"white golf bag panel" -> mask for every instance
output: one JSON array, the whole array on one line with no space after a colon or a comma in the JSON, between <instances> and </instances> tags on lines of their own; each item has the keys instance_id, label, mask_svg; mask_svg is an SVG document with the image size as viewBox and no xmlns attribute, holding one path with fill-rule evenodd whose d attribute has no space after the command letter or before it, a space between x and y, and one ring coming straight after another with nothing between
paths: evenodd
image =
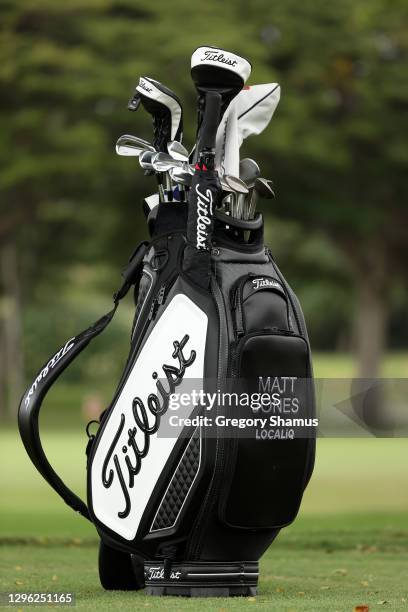
<instances>
[{"instance_id":1,"label":"white golf bag panel","mask_svg":"<svg viewBox=\"0 0 408 612\"><path fill-rule=\"evenodd\" d=\"M93 512L99 521L111 531L128 540L133 540L150 497L162 472L168 470L167 462L176 442L177 437L158 437L157 431L149 435L150 430L154 429L158 419L155 412L164 412L164 403L168 401L170 385L166 384L166 369L168 377L178 376L177 392L183 393L183 383L188 379L202 380L207 329L207 315L185 295L177 294L171 300L149 335L134 364L123 388L110 411L92 461L91 470L91 494Z\"/></svg>"}]
</instances>

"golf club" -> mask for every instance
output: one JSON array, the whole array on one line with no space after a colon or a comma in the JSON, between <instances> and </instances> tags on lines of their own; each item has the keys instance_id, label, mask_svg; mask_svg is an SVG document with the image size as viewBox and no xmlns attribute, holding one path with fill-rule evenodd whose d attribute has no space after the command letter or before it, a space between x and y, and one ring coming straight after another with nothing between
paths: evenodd
<instances>
[{"instance_id":1,"label":"golf club","mask_svg":"<svg viewBox=\"0 0 408 612\"><path fill-rule=\"evenodd\" d=\"M192 172L186 172L183 168L179 167L172 167L169 171L171 177L174 182L180 185L190 187L193 174Z\"/></svg>"},{"instance_id":2,"label":"golf club","mask_svg":"<svg viewBox=\"0 0 408 612\"><path fill-rule=\"evenodd\" d=\"M275 196L272 186L272 181L262 178L256 178L254 185L248 205L248 219L252 219L254 216L257 204L259 198L269 199L273 199Z\"/></svg>"},{"instance_id":3,"label":"golf club","mask_svg":"<svg viewBox=\"0 0 408 612\"><path fill-rule=\"evenodd\" d=\"M147 77L140 77L136 90L128 105L129 110L137 110L141 103L146 111L152 116L154 135L153 145L158 152L167 153L167 141L181 141L183 132L182 107L180 100L170 89L154 79ZM172 201L173 197L171 181L169 175L165 176L159 170L157 176L158 184L165 184L166 198L167 201Z\"/></svg>"},{"instance_id":4,"label":"golf club","mask_svg":"<svg viewBox=\"0 0 408 612\"><path fill-rule=\"evenodd\" d=\"M187 150L180 142L176 141L170 141L167 145L168 152L172 158L178 161L182 161L188 163L189 161L189 154Z\"/></svg>"},{"instance_id":5,"label":"golf club","mask_svg":"<svg viewBox=\"0 0 408 612\"><path fill-rule=\"evenodd\" d=\"M240 161L239 168L239 173L240 179L246 183L248 187L253 186L254 180L260 176L260 169L257 163L253 159L249 158L245 158Z\"/></svg>"},{"instance_id":6,"label":"golf club","mask_svg":"<svg viewBox=\"0 0 408 612\"><path fill-rule=\"evenodd\" d=\"M206 95L211 91L219 92L221 98L221 107L218 124L231 101L240 91L251 73L251 65L246 59L228 51L218 48L203 46L196 49L192 55L191 62L191 75L198 94L198 116L196 142L200 143L203 118L206 104L205 103ZM195 162L200 151L199 145L193 151L191 162Z\"/></svg>"},{"instance_id":7,"label":"golf club","mask_svg":"<svg viewBox=\"0 0 408 612\"><path fill-rule=\"evenodd\" d=\"M152 159L157 153L149 151L144 151L139 157L139 163L142 168L148 172L155 172L154 168L152 164ZM166 201L164 189L162 182L162 180L158 180L158 190L160 202Z\"/></svg>"},{"instance_id":8,"label":"golf club","mask_svg":"<svg viewBox=\"0 0 408 612\"><path fill-rule=\"evenodd\" d=\"M116 153L121 156L133 156L138 157L142 152L146 151L150 151L155 152L156 150L152 144L142 139L132 135L125 134L119 137L116 143Z\"/></svg>"}]
</instances>

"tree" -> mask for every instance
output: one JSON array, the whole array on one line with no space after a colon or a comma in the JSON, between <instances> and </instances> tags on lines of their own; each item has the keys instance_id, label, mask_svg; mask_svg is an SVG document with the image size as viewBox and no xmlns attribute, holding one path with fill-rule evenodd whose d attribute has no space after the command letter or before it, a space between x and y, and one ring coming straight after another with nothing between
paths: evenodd
<instances>
[{"instance_id":1,"label":"tree","mask_svg":"<svg viewBox=\"0 0 408 612\"><path fill-rule=\"evenodd\" d=\"M65 280L61 270L76 261L122 265L143 232L142 215L138 202L152 188L137 170L136 160L123 161L114 157L113 145L118 135L124 132L135 132L147 138L151 135L150 121L141 113L133 115L126 111L126 104L141 74L149 74L166 81L170 70L174 87L184 94L187 89L191 101L195 97L188 76L189 55L194 42L180 44L181 37L169 36L168 23L173 22L173 32L182 25L174 22L173 7L162 1L138 3L128 0L84 0L60 4L47 0L36 2L26 0L18 3L2 2L0 34L0 110L2 138L0 144L0 257L2 261L0 283L1 304L0 335L6 340L1 343L0 360L14 376L7 376L10 410L16 410L16 400L23 389L20 301L40 300L45 290L57 292ZM220 9L205 9L208 29L216 25ZM199 24L200 18L190 6L191 24ZM0 383L0 407L5 405L5 391Z\"/></svg>"},{"instance_id":2,"label":"tree","mask_svg":"<svg viewBox=\"0 0 408 612\"><path fill-rule=\"evenodd\" d=\"M407 86L405 77L408 38L405 2L398 0L391 7L383 0L341 0L334 4L317 0L300 5L293 0L271 5L268 0L210 2L198 6L185 0L147 2L130 0L71 0L68 4L47 0L2 2L0 25L0 124L0 239L1 259L15 262L4 267L0 286L3 308L2 338L13 313L12 328L19 330L19 307L4 310L4 304L44 300L43 295L61 288L68 265L77 261L114 267L123 262L145 230L138 201L154 187L150 179L142 176L134 161L116 158L112 149L117 136L128 131L151 138L150 119L141 111L131 115L125 105L140 75L151 75L172 87L185 102L186 144L193 144L195 129L195 94L189 75L189 59L193 49L202 44L218 45L250 57L254 67L250 82L280 81L283 97L271 127L260 137L246 143L243 152L259 159L265 172L270 168L280 194L275 209L283 219L299 221L306 235L318 228L348 257L358 295L356 340L360 356L360 374L373 376L377 373L386 324L388 287L400 270L406 251L405 169L408 155L403 136L407 127ZM21 351L18 331L2 344L0 361L10 364ZM21 359L14 366L22 370Z\"/></svg>"},{"instance_id":3,"label":"tree","mask_svg":"<svg viewBox=\"0 0 408 612\"><path fill-rule=\"evenodd\" d=\"M408 158L405 135L408 128L408 88L406 80L408 41L408 6L400 0L391 6L382 0L353 2L349 0L328 4L321 0L300 4L292 0L276 5L268 11L264 0L256 0L251 6L254 32L258 32L264 44L264 64L282 85L282 99L271 132L263 135L253 147L262 150L264 162L271 149L274 175L278 178L282 196L278 203L280 215L299 220L308 230L321 229L340 248L350 262L356 294L355 341L361 377L377 377L385 342L390 286L399 277L406 280L405 265L408 243L408 223L406 170Z\"/></svg>"}]
</instances>

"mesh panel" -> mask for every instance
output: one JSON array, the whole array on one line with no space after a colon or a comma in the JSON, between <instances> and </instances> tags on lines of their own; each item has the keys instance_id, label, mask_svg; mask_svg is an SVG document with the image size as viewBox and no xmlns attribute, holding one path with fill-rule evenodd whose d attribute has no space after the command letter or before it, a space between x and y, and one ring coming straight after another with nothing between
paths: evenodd
<instances>
[{"instance_id":1,"label":"mesh panel","mask_svg":"<svg viewBox=\"0 0 408 612\"><path fill-rule=\"evenodd\" d=\"M198 470L200 454L200 436L196 433L191 439L175 472L157 513L150 531L163 529L172 527L176 521L179 513L191 487Z\"/></svg>"}]
</instances>

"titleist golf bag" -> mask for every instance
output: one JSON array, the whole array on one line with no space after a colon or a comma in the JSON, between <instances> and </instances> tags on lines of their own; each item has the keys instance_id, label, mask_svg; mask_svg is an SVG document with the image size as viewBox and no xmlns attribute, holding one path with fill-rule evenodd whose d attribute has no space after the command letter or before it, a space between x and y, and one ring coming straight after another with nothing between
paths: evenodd
<instances>
[{"instance_id":1,"label":"titleist golf bag","mask_svg":"<svg viewBox=\"0 0 408 612\"><path fill-rule=\"evenodd\" d=\"M148 593L160 595L219 596L256 594L259 559L283 527L294 521L314 464L314 435L287 436L288 427L257 418L293 414L311 420L315 414L310 350L304 319L298 301L263 242L263 217L259 212L251 219L238 219L220 209L222 191L214 161L214 145L219 119L241 87L249 64L242 58L222 51L206 48L193 54L193 72L200 98L200 116L194 171L187 201L160 201L148 214L149 240L138 245L123 273L123 283L114 296L114 308L85 331L67 341L43 367L23 397L19 412L19 429L28 454L44 478L72 508L94 523L100 536L99 568L102 585L108 589L137 589L145 586ZM91 341L109 325L119 303L131 288L135 294L135 311L129 355L112 402L101 415L97 435L88 434L87 459L87 503L83 502L63 483L46 458L40 440L38 418L43 398L59 376ZM173 434L169 425L177 412L169 407L173 396L193 387L217 397L210 407L201 401L188 403L183 412L184 422ZM220 400L222 394L260 395L260 391L268 393L270 403L260 407L238 401L227 404ZM247 429L235 430L235 421L248 423Z\"/></svg>"}]
</instances>

